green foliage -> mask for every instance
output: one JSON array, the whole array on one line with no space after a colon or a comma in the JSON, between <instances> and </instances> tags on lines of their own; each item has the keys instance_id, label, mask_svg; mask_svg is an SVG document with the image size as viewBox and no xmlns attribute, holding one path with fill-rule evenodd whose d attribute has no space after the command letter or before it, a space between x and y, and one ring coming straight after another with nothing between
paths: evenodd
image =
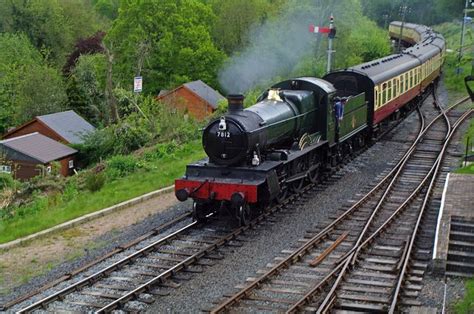
<instances>
[{"instance_id":1,"label":"green foliage","mask_svg":"<svg viewBox=\"0 0 474 314\"><path fill-rule=\"evenodd\" d=\"M144 92L156 92L163 88L173 87L186 81L200 79L211 85L216 85L216 73L225 55L214 46L210 36L211 26L215 18L209 5L197 0L164 0L159 2L153 1L141 1L137 2L127 1L121 2L119 14L106 38L109 46L115 54L116 65L114 69L119 81L131 91L132 77L140 71L144 78Z\"/></svg>"},{"instance_id":2,"label":"green foliage","mask_svg":"<svg viewBox=\"0 0 474 314\"><path fill-rule=\"evenodd\" d=\"M465 281L466 292L463 299L462 300L457 302L454 306L455 313L465 314L472 313L474 312L474 279L470 279Z\"/></svg>"},{"instance_id":3,"label":"green foliage","mask_svg":"<svg viewBox=\"0 0 474 314\"><path fill-rule=\"evenodd\" d=\"M213 36L217 45L228 54L230 54L248 45L249 41L248 33L252 27L261 24L267 17L270 8L275 7L267 0L236 0L232 1L212 0L211 4L217 18L213 31Z\"/></svg>"},{"instance_id":4,"label":"green foliage","mask_svg":"<svg viewBox=\"0 0 474 314\"><path fill-rule=\"evenodd\" d=\"M27 37L22 34L14 34L4 33L0 35L0 63L0 102L2 105L0 109L0 133L4 133L8 128L24 122L33 116L39 114L45 114L60 110L64 108L65 96L63 89L63 83L58 71L47 65L43 60L41 55L30 43Z\"/></svg>"},{"instance_id":5,"label":"green foliage","mask_svg":"<svg viewBox=\"0 0 474 314\"><path fill-rule=\"evenodd\" d=\"M51 59L56 65L61 66L67 53L72 47L77 38L86 37L95 33L100 27L97 17L87 1L62 0L34 0L24 1L6 0L0 2L0 32L25 33L31 42L43 55L47 60Z\"/></svg>"},{"instance_id":6,"label":"green foliage","mask_svg":"<svg viewBox=\"0 0 474 314\"><path fill-rule=\"evenodd\" d=\"M110 177L114 178L123 177L136 171L140 166L136 158L131 155L123 156L125 155L117 155L110 158L107 162L107 172Z\"/></svg>"},{"instance_id":7,"label":"green foliage","mask_svg":"<svg viewBox=\"0 0 474 314\"><path fill-rule=\"evenodd\" d=\"M128 115L118 123L98 130L87 137L84 144L76 146L80 151L80 158L86 165L115 155L126 155L148 144L155 142L168 142L173 140L177 143L184 143L200 137L198 130L199 126L195 121L190 118L183 118L183 114L164 104L158 103L153 97L147 96L137 96L122 90L116 90L118 100L123 112Z\"/></svg>"},{"instance_id":8,"label":"green foliage","mask_svg":"<svg viewBox=\"0 0 474 314\"><path fill-rule=\"evenodd\" d=\"M408 1L402 0L379 0L375 1L371 0L361 0L362 7L365 15L377 22L377 24L385 28L388 26L388 23L394 20L402 21L402 12L401 8L402 4L406 4L408 7L406 14L405 21L427 25L445 22L461 16L464 5L464 1L441 0L412 0Z\"/></svg>"},{"instance_id":9,"label":"green foliage","mask_svg":"<svg viewBox=\"0 0 474 314\"><path fill-rule=\"evenodd\" d=\"M0 173L0 190L2 190L6 188L12 188L15 186L15 182L11 174L5 173Z\"/></svg>"},{"instance_id":10,"label":"green foliage","mask_svg":"<svg viewBox=\"0 0 474 314\"><path fill-rule=\"evenodd\" d=\"M26 70L17 87L16 103L17 103L16 119L18 123L22 123L36 116L61 111L66 109L66 97L64 84L62 79L57 70L44 65L35 65Z\"/></svg>"},{"instance_id":11,"label":"green foliage","mask_svg":"<svg viewBox=\"0 0 474 314\"><path fill-rule=\"evenodd\" d=\"M446 41L447 50L444 68L443 69L444 74L443 81L449 91L460 93L465 93L464 77L471 73L471 67L474 50L474 31L470 28L466 28L465 33L465 44L463 48L463 55L461 59L459 59L460 36L461 32L461 23L455 22L451 23L445 23L435 26L434 29L445 37Z\"/></svg>"},{"instance_id":12,"label":"green foliage","mask_svg":"<svg viewBox=\"0 0 474 314\"><path fill-rule=\"evenodd\" d=\"M386 56L391 53L391 49L387 34L387 30L378 28L375 23L362 16L357 16L357 27L344 23L338 27L338 32L341 34L336 42L336 49L339 51L345 52L335 54L336 68L344 68Z\"/></svg>"},{"instance_id":13,"label":"green foliage","mask_svg":"<svg viewBox=\"0 0 474 314\"><path fill-rule=\"evenodd\" d=\"M120 4L120 0L93 0L94 9L100 14L112 20L116 19L118 15L118 11Z\"/></svg>"},{"instance_id":14,"label":"green foliage","mask_svg":"<svg viewBox=\"0 0 474 314\"><path fill-rule=\"evenodd\" d=\"M144 156L143 156L146 161L153 161L158 160L163 158L174 157L176 157L174 153L178 150L179 146L175 141L170 141L172 142L156 144L153 148L153 149L148 151L144 153Z\"/></svg>"},{"instance_id":15,"label":"green foliage","mask_svg":"<svg viewBox=\"0 0 474 314\"><path fill-rule=\"evenodd\" d=\"M90 171L83 173L78 177L72 177L62 193L46 197L36 194L32 203L9 207L6 211L0 210L0 244L20 237L25 236L92 212L102 209L163 187L172 184L176 178L181 176L187 164L204 156L200 141L193 142L181 145L169 156L149 161L146 168L141 168L126 177L107 182L100 190L93 193L81 190L79 182L82 176L87 176Z\"/></svg>"},{"instance_id":16,"label":"green foliage","mask_svg":"<svg viewBox=\"0 0 474 314\"><path fill-rule=\"evenodd\" d=\"M79 58L68 79L68 93L69 107L77 112L87 120L95 125L99 125L108 120L108 111L106 107L104 91L105 87L105 77L106 61L104 55L100 54L83 55Z\"/></svg>"},{"instance_id":17,"label":"green foliage","mask_svg":"<svg viewBox=\"0 0 474 314\"><path fill-rule=\"evenodd\" d=\"M86 175L85 180L85 187L88 191L92 192L96 192L100 190L101 190L104 185L106 180L106 176L104 172L94 173L96 172L90 172Z\"/></svg>"},{"instance_id":18,"label":"green foliage","mask_svg":"<svg viewBox=\"0 0 474 314\"><path fill-rule=\"evenodd\" d=\"M74 199L79 193L76 180L70 179L65 186L64 190L61 195L63 202L68 202Z\"/></svg>"}]
</instances>

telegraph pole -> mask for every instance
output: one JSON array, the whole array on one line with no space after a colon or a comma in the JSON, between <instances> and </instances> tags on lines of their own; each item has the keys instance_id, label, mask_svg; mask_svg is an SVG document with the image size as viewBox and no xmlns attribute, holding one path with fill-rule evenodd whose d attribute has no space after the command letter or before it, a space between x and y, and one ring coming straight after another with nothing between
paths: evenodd
<instances>
[{"instance_id":1,"label":"telegraph pole","mask_svg":"<svg viewBox=\"0 0 474 314\"><path fill-rule=\"evenodd\" d=\"M402 16L402 20L399 37L397 50L400 54L401 48L401 44L403 31L405 20L406 14L408 7L405 3L405 0L404 0L401 5L400 10Z\"/></svg>"}]
</instances>

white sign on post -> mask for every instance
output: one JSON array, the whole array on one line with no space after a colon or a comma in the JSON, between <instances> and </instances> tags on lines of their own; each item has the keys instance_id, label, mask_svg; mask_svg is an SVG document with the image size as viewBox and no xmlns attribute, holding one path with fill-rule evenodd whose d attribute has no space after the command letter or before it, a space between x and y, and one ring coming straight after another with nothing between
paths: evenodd
<instances>
[{"instance_id":1,"label":"white sign on post","mask_svg":"<svg viewBox=\"0 0 474 314\"><path fill-rule=\"evenodd\" d=\"M142 85L143 81L141 76L136 76L138 77L134 77L134 92L137 93L142 92Z\"/></svg>"}]
</instances>

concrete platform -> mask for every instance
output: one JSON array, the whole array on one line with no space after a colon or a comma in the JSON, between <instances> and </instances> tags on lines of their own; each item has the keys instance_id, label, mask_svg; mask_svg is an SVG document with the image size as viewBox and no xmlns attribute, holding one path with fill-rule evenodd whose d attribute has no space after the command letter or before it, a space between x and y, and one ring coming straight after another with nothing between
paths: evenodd
<instances>
[{"instance_id":1,"label":"concrete platform","mask_svg":"<svg viewBox=\"0 0 474 314\"><path fill-rule=\"evenodd\" d=\"M449 265L463 265L465 260L457 260L458 253L462 256L474 254L468 247L474 244L474 175L449 173L446 179L441 201L441 205L439 214L433 253L433 261L434 271L441 275L448 274L457 275L453 273L456 272L469 274L469 264L466 271L459 267L454 272Z\"/></svg>"}]
</instances>

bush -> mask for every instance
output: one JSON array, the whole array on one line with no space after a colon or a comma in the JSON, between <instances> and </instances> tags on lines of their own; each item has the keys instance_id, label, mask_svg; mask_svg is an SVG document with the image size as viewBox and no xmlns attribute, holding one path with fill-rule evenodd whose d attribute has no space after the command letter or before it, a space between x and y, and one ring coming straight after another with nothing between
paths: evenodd
<instances>
[{"instance_id":1,"label":"bush","mask_svg":"<svg viewBox=\"0 0 474 314\"><path fill-rule=\"evenodd\" d=\"M0 190L2 190L6 188L12 188L15 186L15 182L13 178L10 174L4 173L0 173Z\"/></svg>"},{"instance_id":2,"label":"bush","mask_svg":"<svg viewBox=\"0 0 474 314\"><path fill-rule=\"evenodd\" d=\"M107 165L107 173L113 178L126 176L128 174L135 172L139 167L137 160L133 156L129 156L117 155L108 160Z\"/></svg>"},{"instance_id":3,"label":"bush","mask_svg":"<svg viewBox=\"0 0 474 314\"><path fill-rule=\"evenodd\" d=\"M97 173L90 172L86 177L85 180L85 185L86 189L92 192L95 192L100 190L104 185L106 180L106 176L103 172Z\"/></svg>"},{"instance_id":4,"label":"bush","mask_svg":"<svg viewBox=\"0 0 474 314\"><path fill-rule=\"evenodd\" d=\"M175 141L172 141L168 143L161 143L156 145L153 149L154 150L149 151L144 154L144 159L148 161L151 161L164 158L167 157L174 157L174 153L178 150L179 146Z\"/></svg>"}]
</instances>

